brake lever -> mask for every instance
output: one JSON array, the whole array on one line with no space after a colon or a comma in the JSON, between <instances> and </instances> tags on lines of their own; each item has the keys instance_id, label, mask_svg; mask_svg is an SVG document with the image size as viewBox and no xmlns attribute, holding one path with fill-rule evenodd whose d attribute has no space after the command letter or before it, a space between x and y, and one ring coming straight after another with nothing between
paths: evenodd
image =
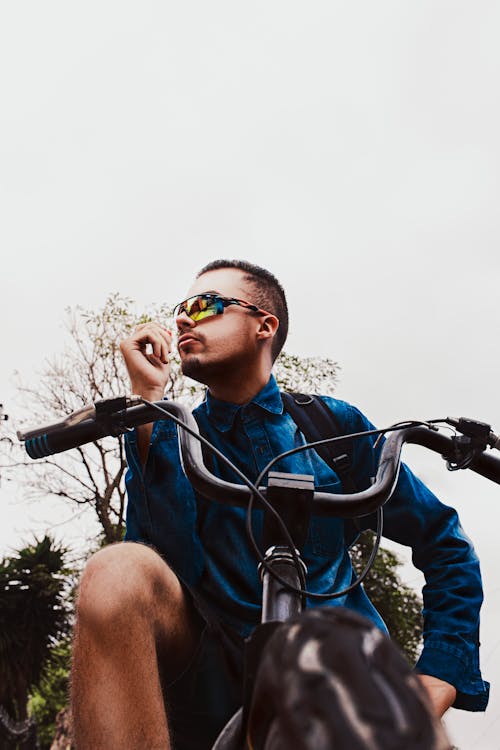
<instances>
[{"instance_id":1,"label":"brake lever","mask_svg":"<svg viewBox=\"0 0 500 750\"><path fill-rule=\"evenodd\" d=\"M480 421L462 417L460 418L447 417L446 422L452 426L464 436L470 438L473 442L473 447L483 451L488 447L494 448L500 451L500 436L496 435L492 430L491 425Z\"/></svg>"},{"instance_id":2,"label":"brake lever","mask_svg":"<svg viewBox=\"0 0 500 750\"><path fill-rule=\"evenodd\" d=\"M452 437L454 451L455 455L453 459L446 459L447 470L454 471L468 468L476 455L483 452L489 447L500 449L500 439L492 430L489 424L468 418L458 418L447 417L446 422L455 428L460 434Z\"/></svg>"}]
</instances>

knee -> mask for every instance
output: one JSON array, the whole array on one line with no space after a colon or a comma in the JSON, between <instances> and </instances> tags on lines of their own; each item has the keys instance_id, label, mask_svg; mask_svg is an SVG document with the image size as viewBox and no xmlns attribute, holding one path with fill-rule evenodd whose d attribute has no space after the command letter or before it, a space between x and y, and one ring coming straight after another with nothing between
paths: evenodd
<instances>
[{"instance_id":1,"label":"knee","mask_svg":"<svg viewBox=\"0 0 500 750\"><path fill-rule=\"evenodd\" d=\"M99 630L104 627L108 629L109 625L130 624L133 618L154 618L154 611L160 600L163 607L174 606L182 591L177 577L155 551L143 545L129 542L115 544L104 548L92 556L86 564L79 586L76 611L78 624Z\"/></svg>"}]
</instances>

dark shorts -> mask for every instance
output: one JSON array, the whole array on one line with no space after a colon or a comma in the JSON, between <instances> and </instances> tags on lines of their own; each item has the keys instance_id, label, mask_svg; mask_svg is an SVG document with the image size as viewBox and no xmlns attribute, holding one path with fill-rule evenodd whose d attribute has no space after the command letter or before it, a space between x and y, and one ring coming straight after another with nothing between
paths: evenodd
<instances>
[{"instance_id":1,"label":"dark shorts","mask_svg":"<svg viewBox=\"0 0 500 750\"><path fill-rule=\"evenodd\" d=\"M197 647L190 663L179 678L165 686L165 696L174 750L210 750L222 728L241 705L242 699L243 639L232 629L222 624L199 595L184 585L185 594L193 604L193 613L200 633Z\"/></svg>"}]
</instances>

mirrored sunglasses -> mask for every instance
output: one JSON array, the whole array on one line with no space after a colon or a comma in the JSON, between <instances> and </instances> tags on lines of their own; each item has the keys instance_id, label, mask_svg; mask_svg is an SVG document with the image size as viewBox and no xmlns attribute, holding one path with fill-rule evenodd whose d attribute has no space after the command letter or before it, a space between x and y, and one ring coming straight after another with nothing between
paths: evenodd
<instances>
[{"instance_id":1,"label":"mirrored sunglasses","mask_svg":"<svg viewBox=\"0 0 500 750\"><path fill-rule=\"evenodd\" d=\"M196 322L211 316L223 314L224 310L229 306L234 305L246 308L256 312L267 312L256 306L241 299L224 297L219 295L210 293L205 293L193 296L176 305L173 312L174 318L176 318L183 313Z\"/></svg>"}]
</instances>

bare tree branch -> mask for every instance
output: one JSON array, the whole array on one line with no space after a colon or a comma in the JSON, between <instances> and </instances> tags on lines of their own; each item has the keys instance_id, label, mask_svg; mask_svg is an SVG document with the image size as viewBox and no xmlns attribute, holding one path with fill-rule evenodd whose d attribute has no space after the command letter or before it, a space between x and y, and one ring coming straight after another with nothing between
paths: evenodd
<instances>
[{"instance_id":1,"label":"bare tree branch","mask_svg":"<svg viewBox=\"0 0 500 750\"><path fill-rule=\"evenodd\" d=\"M115 397L129 392L130 387L125 367L119 351L119 343L139 323L155 320L173 328L172 309L169 305L156 305L139 314L135 309L132 300L112 293L99 310L85 310L79 307L67 309L67 341L64 349L46 361L35 385L19 382L17 390L25 407L18 420L24 427L50 423L95 400ZM92 508L103 531L103 542L108 543L122 538L126 501L124 479L126 464L123 438L115 439L110 438L37 462L23 460L14 450L5 453L5 467L26 489L26 494L31 497L49 495L65 499L79 507ZM331 392L336 379L337 365L331 360L310 358L306 360L283 353L277 363L276 372L278 381L285 391ZM166 390L170 397L192 404L201 399L205 391L201 385L183 378L178 357L175 353L171 361L171 372ZM7 439L14 437L6 431Z\"/></svg>"}]
</instances>

